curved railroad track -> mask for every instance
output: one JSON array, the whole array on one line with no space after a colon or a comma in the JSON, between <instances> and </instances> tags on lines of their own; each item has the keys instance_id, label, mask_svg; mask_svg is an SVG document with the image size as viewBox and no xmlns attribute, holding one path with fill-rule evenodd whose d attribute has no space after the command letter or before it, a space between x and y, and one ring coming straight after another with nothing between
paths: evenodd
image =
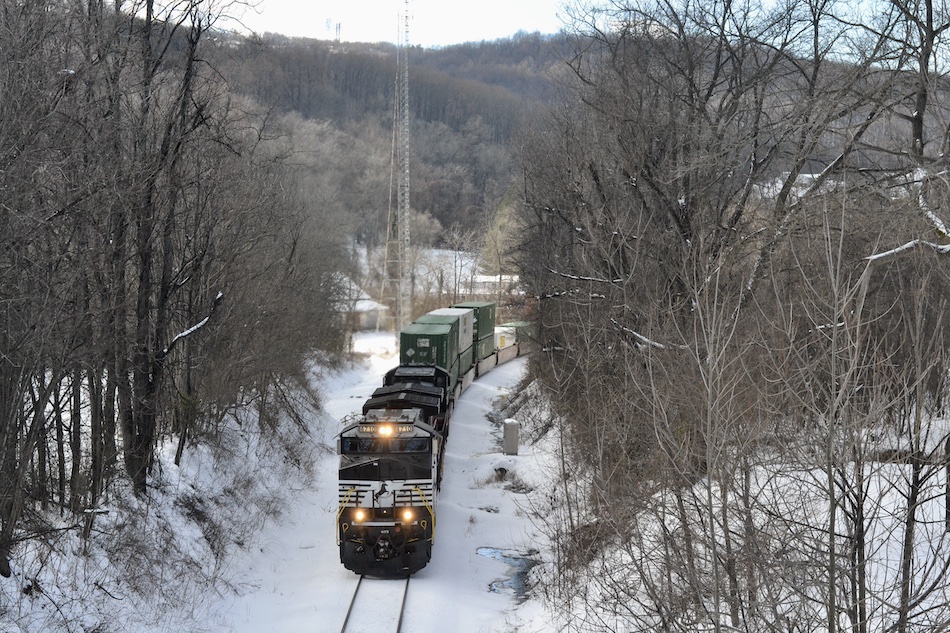
<instances>
[{"instance_id":1,"label":"curved railroad track","mask_svg":"<svg viewBox=\"0 0 950 633\"><path fill-rule=\"evenodd\" d=\"M407 577L401 586L397 580L372 578L361 575L359 579L341 629L341 633L401 633L410 579Z\"/></svg>"}]
</instances>

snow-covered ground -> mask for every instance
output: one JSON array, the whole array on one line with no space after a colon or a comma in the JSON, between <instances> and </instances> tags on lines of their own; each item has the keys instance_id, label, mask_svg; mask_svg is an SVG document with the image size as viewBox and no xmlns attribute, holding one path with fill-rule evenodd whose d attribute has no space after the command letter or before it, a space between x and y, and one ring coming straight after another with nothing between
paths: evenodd
<instances>
[{"instance_id":1,"label":"snow-covered ground","mask_svg":"<svg viewBox=\"0 0 950 633\"><path fill-rule=\"evenodd\" d=\"M340 565L334 529L337 500L335 439L344 418L357 412L397 359L395 335L364 332L353 339L357 358L345 369L316 379L324 396L325 411L307 416L301 428L289 423L262 434L255 411L246 411L217 430L217 440L187 447L181 466L174 466L175 437L165 442L148 496L137 498L119 478L86 542L73 518L50 511L32 523L46 531L22 541L13 556L14 577L0 580L0 633L258 633L339 632L358 577ZM536 444L522 441L518 456L501 453L503 405L515 398L527 359L521 358L492 370L470 386L461 398L453 418L438 509L436 542L432 562L412 579L403 630L409 633L552 633L565 629L537 595L524 592L525 581L557 564L529 512L554 513L560 508L543 506L575 483L556 479L551 437ZM600 553L577 588L577 604L558 604L571 612L571 629L623 630L649 602L650 592L617 614L614 591L629 573L629 587L643 586L642 572L662 563L666 554L649 557L658 516L645 512L638 517L640 540ZM754 496L766 508L778 509L761 515L770 522L758 527L766 542L799 539L808 517L820 551L825 523L820 471L806 465L756 469L753 480L762 492ZM873 590L883 597L874 622L886 621L897 599L902 510L901 487L887 492L881 484L901 481L903 465L872 462L866 478L868 506L875 518L868 535ZM946 483L941 466L919 511L920 562L946 558L944 495ZM929 599L937 616L943 617L948 591L939 566L926 570L935 584ZM699 518L714 503L713 516L719 516L717 500L698 487L693 506ZM775 587L797 597L802 589L792 579L775 579ZM778 566L801 562L782 547L788 559L775 561ZM666 570L656 566L655 582L666 583ZM628 558L643 549L639 568ZM947 428L941 425L933 438L946 438ZM534 412L517 411L525 416L544 418ZM401 591L402 583L393 580L393 592ZM663 503L650 504L663 515ZM928 617L925 603L918 621Z\"/></svg>"},{"instance_id":2,"label":"snow-covered ground","mask_svg":"<svg viewBox=\"0 0 950 633\"><path fill-rule=\"evenodd\" d=\"M538 601L521 595L526 566L545 557L543 540L526 515L526 487L541 474L538 465L544 456L523 442L517 456L501 454L501 427L493 411L508 397L524 370L525 359L519 358L482 376L463 394L453 418L438 509L437 535L432 562L412 579L403 631L453 633L554 632ZM300 492L292 508L278 521L266 525L245 557L233 560L231 574L240 595L221 600L222 630L239 633L339 631L358 577L340 564L334 533L334 518L337 505L336 456L329 450L320 457L315 487ZM335 421L360 410L363 402L382 381L382 375L398 362L394 335L369 333L357 336L353 345L364 358L349 369L329 378L324 386L327 412ZM339 423L326 424L324 441L332 447ZM402 583L394 580L393 592L401 591Z\"/></svg>"},{"instance_id":3,"label":"snow-covered ground","mask_svg":"<svg viewBox=\"0 0 950 633\"><path fill-rule=\"evenodd\" d=\"M0 579L0 633L283 633L339 631L358 577L340 564L334 535L337 504L337 459L334 442L344 416L361 411L362 403L382 381L383 374L398 363L395 335L368 333L355 336L354 347L359 356L344 370L315 378L324 397L325 411L312 411L299 426L288 421L273 429L251 408L220 424L216 442L188 446L180 466L174 465L175 438L167 438L160 451L148 496L137 498L120 478L112 487L86 542L71 517L49 512L36 522L47 536L27 538L13 551L13 577ZM436 542L431 563L412 579L403 631L414 633L546 633L555 631L538 600L524 597L525 568L540 560L550 564L543 541L526 515L529 488L544 485L546 452L524 442L517 456L501 454L501 424L495 408L503 405L524 372L524 357L493 369L473 384L460 399L452 424L439 503Z\"/></svg>"}]
</instances>

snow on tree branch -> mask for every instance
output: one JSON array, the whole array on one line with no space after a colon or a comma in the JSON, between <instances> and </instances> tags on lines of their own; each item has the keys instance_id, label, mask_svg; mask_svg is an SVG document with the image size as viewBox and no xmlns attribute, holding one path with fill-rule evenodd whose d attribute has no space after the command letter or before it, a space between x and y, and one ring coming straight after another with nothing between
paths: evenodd
<instances>
[{"instance_id":1,"label":"snow on tree branch","mask_svg":"<svg viewBox=\"0 0 950 633\"><path fill-rule=\"evenodd\" d=\"M925 217L933 224L935 229L939 235L946 237L950 236L950 231L944 223L928 205L923 194L921 193L918 198L918 204Z\"/></svg>"},{"instance_id":2,"label":"snow on tree branch","mask_svg":"<svg viewBox=\"0 0 950 633\"><path fill-rule=\"evenodd\" d=\"M672 349L687 349L687 347L683 345L670 345L654 341L631 329L619 323L613 318L609 320L619 329L623 332L631 336L638 341L639 344L663 350Z\"/></svg>"},{"instance_id":3,"label":"snow on tree branch","mask_svg":"<svg viewBox=\"0 0 950 633\"><path fill-rule=\"evenodd\" d=\"M880 264L886 263L902 257L915 251L930 250L936 254L943 255L950 253L950 245L944 245L918 239L914 239L896 248L866 257L867 265L860 279L856 292L856 306L853 314L861 315L868 291L872 271Z\"/></svg>"},{"instance_id":4,"label":"snow on tree branch","mask_svg":"<svg viewBox=\"0 0 950 633\"><path fill-rule=\"evenodd\" d=\"M945 224L928 203L924 191L924 184L930 176L925 169L920 169L917 174L916 179L919 190L918 199L918 206L926 219L933 225L935 230L940 236L945 237L950 236L950 231ZM942 173L935 176L942 176L945 174Z\"/></svg>"},{"instance_id":5,"label":"snow on tree branch","mask_svg":"<svg viewBox=\"0 0 950 633\"><path fill-rule=\"evenodd\" d=\"M938 254L946 254L950 253L950 245L943 245L923 240L916 239L896 248L869 256L864 259L870 263L877 264L896 259L912 251L929 249Z\"/></svg>"},{"instance_id":6,"label":"snow on tree branch","mask_svg":"<svg viewBox=\"0 0 950 633\"><path fill-rule=\"evenodd\" d=\"M207 324L219 305L223 299L223 293L218 292L212 304L207 316L197 323L176 335L172 340L168 346L164 348L158 356L159 359L165 358L179 341L195 333Z\"/></svg>"},{"instance_id":7,"label":"snow on tree branch","mask_svg":"<svg viewBox=\"0 0 950 633\"><path fill-rule=\"evenodd\" d=\"M585 281L610 284L615 284L622 283L624 279L612 279L600 278L585 276L580 276L559 272L552 269L547 269L553 274L568 279L580 281Z\"/></svg>"}]
</instances>

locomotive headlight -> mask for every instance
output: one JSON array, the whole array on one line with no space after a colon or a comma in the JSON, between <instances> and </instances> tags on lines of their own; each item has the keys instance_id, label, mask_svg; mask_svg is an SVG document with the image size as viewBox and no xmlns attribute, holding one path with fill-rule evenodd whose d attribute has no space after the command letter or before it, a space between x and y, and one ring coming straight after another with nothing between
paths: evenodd
<instances>
[{"instance_id":1,"label":"locomotive headlight","mask_svg":"<svg viewBox=\"0 0 950 633\"><path fill-rule=\"evenodd\" d=\"M402 513L402 517L403 521L408 523L412 521L414 517L414 512L410 509L405 509Z\"/></svg>"},{"instance_id":2,"label":"locomotive headlight","mask_svg":"<svg viewBox=\"0 0 950 633\"><path fill-rule=\"evenodd\" d=\"M354 513L354 522L362 522L366 517L366 512L362 509L357 509Z\"/></svg>"},{"instance_id":3,"label":"locomotive headlight","mask_svg":"<svg viewBox=\"0 0 950 633\"><path fill-rule=\"evenodd\" d=\"M379 429L379 434L383 436L391 436L393 433L393 427L391 426L381 426Z\"/></svg>"}]
</instances>

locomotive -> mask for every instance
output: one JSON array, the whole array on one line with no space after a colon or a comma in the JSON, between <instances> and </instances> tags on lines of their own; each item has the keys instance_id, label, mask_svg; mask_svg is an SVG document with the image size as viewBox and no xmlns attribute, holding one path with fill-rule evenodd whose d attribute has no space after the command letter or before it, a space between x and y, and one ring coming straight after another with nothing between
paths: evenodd
<instances>
[{"instance_id":1,"label":"locomotive","mask_svg":"<svg viewBox=\"0 0 950 633\"><path fill-rule=\"evenodd\" d=\"M488 302L467 302L428 312L399 332L399 365L388 371L382 384L363 405L361 414L341 431L336 444L339 457L339 505L336 518L337 541L343 566L360 575L407 577L425 567L431 558L435 535L437 497L441 482L444 452L455 404L468 385L486 371L519 355L520 350L514 328L495 325L495 304Z\"/></svg>"}]
</instances>

